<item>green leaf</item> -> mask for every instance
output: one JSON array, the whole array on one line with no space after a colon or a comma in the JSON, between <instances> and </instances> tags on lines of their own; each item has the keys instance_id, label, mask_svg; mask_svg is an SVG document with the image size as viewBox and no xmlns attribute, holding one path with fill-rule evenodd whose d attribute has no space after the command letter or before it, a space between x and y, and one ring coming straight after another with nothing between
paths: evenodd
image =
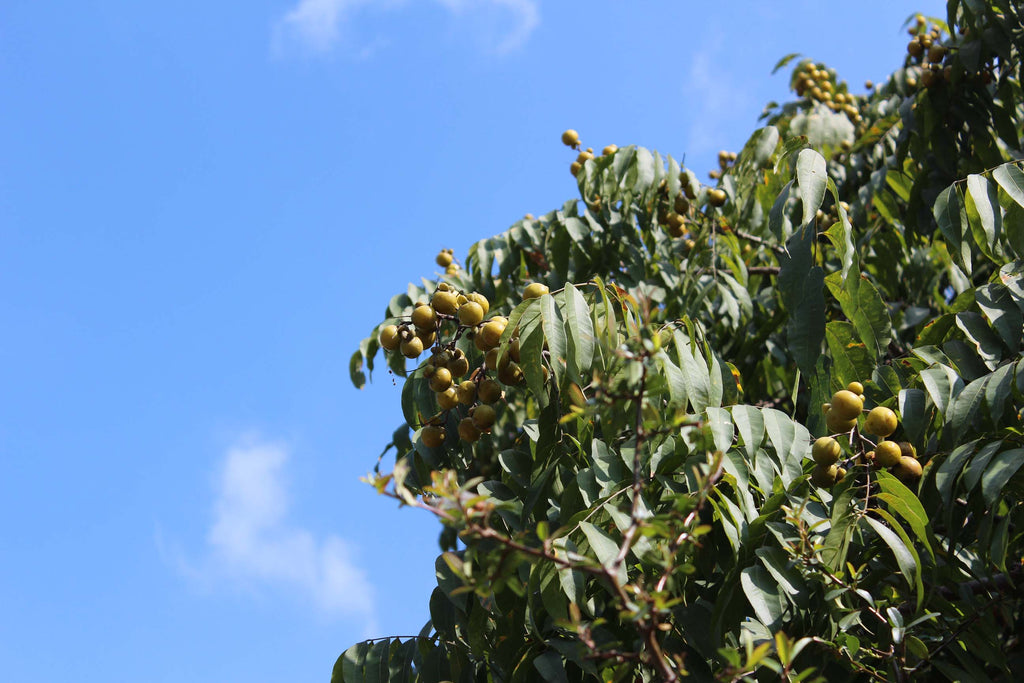
<instances>
[{"instance_id":1,"label":"green leaf","mask_svg":"<svg viewBox=\"0 0 1024 683\"><path fill-rule=\"evenodd\" d=\"M979 307L991 326L995 329L999 336L1009 349L1015 353L1020 350L1024 331L1024 315L1020 309L1013 300L1010 291L1006 286L998 284L991 284L976 288L975 297Z\"/></svg>"},{"instance_id":2,"label":"green leaf","mask_svg":"<svg viewBox=\"0 0 1024 683\"><path fill-rule=\"evenodd\" d=\"M787 325L787 339L790 351L799 368L807 375L813 375L816 363L821 354L821 345L825 337L825 304L823 288L824 272L820 267L813 265L812 250L815 240L814 227L805 227L792 235L785 245L787 253L779 256L780 270L778 278L778 286L790 316Z\"/></svg>"},{"instance_id":3,"label":"green leaf","mask_svg":"<svg viewBox=\"0 0 1024 683\"><path fill-rule=\"evenodd\" d=\"M545 652L533 660L533 666L540 674L542 679L549 683L568 683L568 678L564 666L562 656L555 650L552 649Z\"/></svg>"},{"instance_id":4,"label":"green leaf","mask_svg":"<svg viewBox=\"0 0 1024 683\"><path fill-rule=\"evenodd\" d=\"M564 293L565 330L567 334L568 350L568 355L573 361L572 365L578 374L589 372L593 363L595 333L589 307L582 293L571 283L566 283Z\"/></svg>"},{"instance_id":5,"label":"green leaf","mask_svg":"<svg viewBox=\"0 0 1024 683\"><path fill-rule=\"evenodd\" d=\"M972 257L969 243L963 239L968 221L965 209L955 186L951 185L943 190L938 196L933 206L933 214L941 232L949 245L949 252L957 265L967 274L971 275Z\"/></svg>"},{"instance_id":6,"label":"green leaf","mask_svg":"<svg viewBox=\"0 0 1024 683\"><path fill-rule=\"evenodd\" d=\"M791 62L794 59L800 56L800 53L789 53L783 57L777 62L773 68L771 73L774 74Z\"/></svg>"},{"instance_id":7,"label":"green leaf","mask_svg":"<svg viewBox=\"0 0 1024 683\"><path fill-rule=\"evenodd\" d=\"M812 149L804 149L797 155L796 174L802 206L802 223L805 229L811 228L813 233L813 223L816 212L820 207L825 195L827 174L826 161L818 152Z\"/></svg>"},{"instance_id":8,"label":"green leaf","mask_svg":"<svg viewBox=\"0 0 1024 683\"><path fill-rule=\"evenodd\" d=\"M786 222L785 208L793 182L791 179L782 189L770 210L769 217L769 229L781 243L786 237Z\"/></svg>"},{"instance_id":9,"label":"green leaf","mask_svg":"<svg viewBox=\"0 0 1024 683\"><path fill-rule=\"evenodd\" d=\"M612 568L619 552L619 545L608 533L589 522L583 521L578 524L586 536L591 547L601 564L607 569ZM620 563L617 569L617 578L619 585L624 585L627 580L625 565Z\"/></svg>"},{"instance_id":10,"label":"green leaf","mask_svg":"<svg viewBox=\"0 0 1024 683\"><path fill-rule=\"evenodd\" d=\"M382 639L374 642L366 656L366 666L363 680L367 683L388 683L389 679L390 640L386 639Z\"/></svg>"},{"instance_id":11,"label":"green leaf","mask_svg":"<svg viewBox=\"0 0 1024 683\"><path fill-rule=\"evenodd\" d=\"M1016 448L999 453L985 468L981 480L981 490L986 503L990 508L995 505L1005 484L1012 478L1024 463L1024 448Z\"/></svg>"},{"instance_id":12,"label":"green leaf","mask_svg":"<svg viewBox=\"0 0 1024 683\"><path fill-rule=\"evenodd\" d=\"M866 521L891 550L904 577L910 588L914 588L919 570L918 564L910 550L897 533L880 521L868 516L861 518Z\"/></svg>"},{"instance_id":13,"label":"green leaf","mask_svg":"<svg viewBox=\"0 0 1024 683\"><path fill-rule=\"evenodd\" d=\"M856 253L852 238L852 226L846 216L845 210L840 207L841 220L833 223L824 233L834 247L841 263L840 278L846 280L855 262ZM829 186L834 187L833 182L829 178ZM855 270L854 275L858 275Z\"/></svg>"},{"instance_id":14,"label":"green leaf","mask_svg":"<svg viewBox=\"0 0 1024 683\"><path fill-rule=\"evenodd\" d=\"M826 324L826 339L833 362L833 377L843 384L870 376L875 366L874 358L856 332L855 327L851 323L844 321L831 321Z\"/></svg>"},{"instance_id":15,"label":"green leaf","mask_svg":"<svg viewBox=\"0 0 1024 683\"><path fill-rule=\"evenodd\" d=\"M540 297L540 307L544 336L548 346L550 364L554 375L555 386L561 387L566 370L567 358L567 345L565 328L560 311L552 294L545 294Z\"/></svg>"},{"instance_id":16,"label":"green leaf","mask_svg":"<svg viewBox=\"0 0 1024 683\"><path fill-rule=\"evenodd\" d=\"M912 541L898 522L889 512L880 508L877 512L882 519L890 525L891 529L895 531L902 545L910 555L913 563L913 580L910 587L916 588L917 609L920 610L924 600L924 585L921 580L922 568L920 557ZM901 564L901 570L905 572Z\"/></svg>"},{"instance_id":17,"label":"green leaf","mask_svg":"<svg viewBox=\"0 0 1024 683\"><path fill-rule=\"evenodd\" d=\"M760 565L756 565L744 568L740 576L740 582L744 592L758 619L770 629L776 628L786 610L787 604L785 598L780 594L778 585L774 578Z\"/></svg>"},{"instance_id":18,"label":"green leaf","mask_svg":"<svg viewBox=\"0 0 1024 683\"><path fill-rule=\"evenodd\" d=\"M731 447L734 435L734 429L730 414L728 410L717 407L708 407L706 410L707 419L706 423L711 430L716 449L724 453Z\"/></svg>"},{"instance_id":19,"label":"green leaf","mask_svg":"<svg viewBox=\"0 0 1024 683\"><path fill-rule=\"evenodd\" d=\"M737 428L748 456L749 461L753 462L755 455L760 447L765 435L764 420L761 411L753 406L745 405L736 405L731 408L733 422Z\"/></svg>"},{"instance_id":20,"label":"green leaf","mask_svg":"<svg viewBox=\"0 0 1024 683\"><path fill-rule=\"evenodd\" d=\"M352 646L345 651L339 659L341 666L341 676L337 679L332 674L332 683L360 683L364 680L363 675L363 670L367 654L371 645L367 642L361 642ZM339 669L336 663L334 673L337 674Z\"/></svg>"},{"instance_id":21,"label":"green leaf","mask_svg":"<svg viewBox=\"0 0 1024 683\"><path fill-rule=\"evenodd\" d=\"M929 518L917 495L890 473L883 470L876 473L876 479L882 491L877 495L878 499L887 503L892 511L897 514L907 522L918 539L926 548L934 560L934 552L928 530Z\"/></svg>"},{"instance_id":22,"label":"green leaf","mask_svg":"<svg viewBox=\"0 0 1024 683\"><path fill-rule=\"evenodd\" d=\"M1010 162L995 168L992 174L993 178L1004 191L1020 206L1024 209L1024 173L1016 164L1019 162Z\"/></svg>"},{"instance_id":23,"label":"green leaf","mask_svg":"<svg viewBox=\"0 0 1024 683\"><path fill-rule=\"evenodd\" d=\"M824 280L833 296L837 299L845 315L852 323L858 335L876 359L884 355L892 338L892 324L885 304L877 290L869 280L850 278L844 282L839 272L829 274Z\"/></svg>"},{"instance_id":24,"label":"green leaf","mask_svg":"<svg viewBox=\"0 0 1024 683\"><path fill-rule=\"evenodd\" d=\"M1001 211L995 189L984 176L976 174L970 174L967 179L968 197L973 204L978 217L979 225L986 241L978 246L987 247L989 251L994 251L1002 230ZM968 206L968 215L970 216L970 206Z\"/></svg>"},{"instance_id":25,"label":"green leaf","mask_svg":"<svg viewBox=\"0 0 1024 683\"><path fill-rule=\"evenodd\" d=\"M952 367L941 364L936 364L920 372L920 378L939 413L946 416L954 396L961 392L964 385L963 381Z\"/></svg>"},{"instance_id":26,"label":"green leaf","mask_svg":"<svg viewBox=\"0 0 1024 683\"><path fill-rule=\"evenodd\" d=\"M755 553L767 570L794 603L802 606L806 604L808 592L806 584L788 554L780 548L775 546L756 548Z\"/></svg>"},{"instance_id":27,"label":"green leaf","mask_svg":"<svg viewBox=\"0 0 1024 683\"><path fill-rule=\"evenodd\" d=\"M990 370L994 369L1002 358L1003 347L998 337L991 329L982 315L971 311L957 313L955 319L956 325L973 345L979 357Z\"/></svg>"},{"instance_id":28,"label":"green leaf","mask_svg":"<svg viewBox=\"0 0 1024 683\"><path fill-rule=\"evenodd\" d=\"M768 126L761 129L755 133L756 143L754 149L754 163L757 168L766 168L770 163L771 158L777 148L780 138L779 130L774 126Z\"/></svg>"}]
</instances>

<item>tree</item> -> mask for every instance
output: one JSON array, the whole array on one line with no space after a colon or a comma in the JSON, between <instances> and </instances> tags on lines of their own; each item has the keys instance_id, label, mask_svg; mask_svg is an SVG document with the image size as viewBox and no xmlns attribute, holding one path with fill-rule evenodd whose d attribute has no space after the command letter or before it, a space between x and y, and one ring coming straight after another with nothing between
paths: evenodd
<instances>
[{"instance_id":1,"label":"tree","mask_svg":"<svg viewBox=\"0 0 1024 683\"><path fill-rule=\"evenodd\" d=\"M766 107L763 123L738 154L721 153L712 188L672 158L638 147L581 150L572 168L581 195L542 217L527 216L502 234L473 244L461 268L446 250L437 256L444 274L391 299L383 321L352 356L352 381L362 387L382 344L390 372L403 378L403 425L393 435L394 465L367 478L380 493L436 515L443 524L429 622L417 639L374 639L350 647L336 663L332 681L811 680L1019 680L1024 668L1024 592L1021 587L1024 441L1024 225L1022 9L1011 0L949 0L946 19L912 18L906 62L888 79L858 96L825 65L789 56L795 101ZM568 130L562 141L580 151L577 133ZM426 358L407 372L406 358Z\"/></svg>"}]
</instances>

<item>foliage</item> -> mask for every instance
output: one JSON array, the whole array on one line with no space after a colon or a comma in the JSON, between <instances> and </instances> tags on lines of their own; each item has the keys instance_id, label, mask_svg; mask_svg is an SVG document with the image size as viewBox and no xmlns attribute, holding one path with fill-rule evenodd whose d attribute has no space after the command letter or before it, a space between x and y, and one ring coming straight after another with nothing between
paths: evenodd
<instances>
[{"instance_id":1,"label":"foliage","mask_svg":"<svg viewBox=\"0 0 1024 683\"><path fill-rule=\"evenodd\" d=\"M632 146L576 158L580 198L472 246L462 268L440 253L444 274L392 298L383 321L352 358L353 382L362 387L387 326L434 343L432 356L409 371L399 351L385 353L391 372L404 378L403 425L393 436L394 468L368 477L381 493L434 514L444 523L429 622L417 638L383 638L354 645L339 658L332 681L724 680L1019 680L1022 671L1024 436L1024 223L1022 10L1011 1L950 0L946 20L911 21L906 63L886 81L857 96L824 65L799 60L791 79L797 100L765 109L763 124L735 157L723 153L713 189L670 157ZM902 453L924 465L923 475L880 466L863 419L830 431L820 407L852 382L861 405L895 410ZM490 357L480 329L439 308L428 330L408 325L416 303L429 303L442 282L451 292L486 296L488 320L508 319ZM472 397L443 410L437 369L451 367L458 348L470 363L469 392L498 375L504 396L492 404ZM810 444L833 431L846 475L833 486L817 487Z\"/></svg>"}]
</instances>

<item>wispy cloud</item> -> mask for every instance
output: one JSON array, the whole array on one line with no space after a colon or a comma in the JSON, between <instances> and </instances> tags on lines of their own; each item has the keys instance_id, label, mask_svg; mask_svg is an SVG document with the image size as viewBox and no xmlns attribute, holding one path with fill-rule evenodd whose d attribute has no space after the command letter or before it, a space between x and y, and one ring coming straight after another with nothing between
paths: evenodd
<instances>
[{"instance_id":1,"label":"wispy cloud","mask_svg":"<svg viewBox=\"0 0 1024 683\"><path fill-rule=\"evenodd\" d=\"M410 0L299 0L296 4L279 19L274 26L272 44L274 50L280 53L296 47L320 54L330 52L348 39L352 40L350 26L357 14L367 9L394 9L407 5ZM452 15L461 17L474 16L491 23L500 23L502 28L488 41L489 49L497 53L505 53L516 50L526 42L540 21L538 0L432 0L449 11Z\"/></svg>"},{"instance_id":2,"label":"wispy cloud","mask_svg":"<svg viewBox=\"0 0 1024 683\"><path fill-rule=\"evenodd\" d=\"M286 484L286 469L291 452L284 444L247 439L228 449L217 478L212 522L207 534L205 556L198 562L178 562L189 575L213 586L228 582L270 587L285 587L299 590L326 615L359 617L372 630L374 608L372 587L365 572L354 561L352 547L334 534L320 538L289 519L290 500Z\"/></svg>"}]
</instances>

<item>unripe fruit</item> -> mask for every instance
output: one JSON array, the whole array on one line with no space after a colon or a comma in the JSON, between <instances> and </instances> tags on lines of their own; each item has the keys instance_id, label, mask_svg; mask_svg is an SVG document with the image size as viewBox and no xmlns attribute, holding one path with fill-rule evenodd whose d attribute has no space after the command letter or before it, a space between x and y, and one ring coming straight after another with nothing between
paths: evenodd
<instances>
[{"instance_id":1,"label":"unripe fruit","mask_svg":"<svg viewBox=\"0 0 1024 683\"><path fill-rule=\"evenodd\" d=\"M484 350L488 350L497 346L504 331L507 325L507 319L500 317L492 319L485 323L477 335L480 342L484 346Z\"/></svg>"},{"instance_id":2,"label":"unripe fruit","mask_svg":"<svg viewBox=\"0 0 1024 683\"><path fill-rule=\"evenodd\" d=\"M894 475L906 484L911 484L917 481L922 476L923 468L920 462L912 457L902 456L893 471Z\"/></svg>"},{"instance_id":3,"label":"unripe fruit","mask_svg":"<svg viewBox=\"0 0 1024 683\"><path fill-rule=\"evenodd\" d=\"M858 395L863 394L864 390L863 384L859 382L856 381L848 383L847 390L853 393Z\"/></svg>"},{"instance_id":4,"label":"unripe fruit","mask_svg":"<svg viewBox=\"0 0 1024 683\"><path fill-rule=\"evenodd\" d=\"M524 300L529 299L538 298L550 292L548 286L542 283L530 283L524 290L523 296Z\"/></svg>"},{"instance_id":5,"label":"unripe fruit","mask_svg":"<svg viewBox=\"0 0 1024 683\"><path fill-rule=\"evenodd\" d=\"M847 433L851 431L856 426L857 422L856 418L847 420L842 418L833 410L829 410L826 414L826 425L829 432L834 434Z\"/></svg>"},{"instance_id":6,"label":"unripe fruit","mask_svg":"<svg viewBox=\"0 0 1024 683\"><path fill-rule=\"evenodd\" d=\"M812 447L812 457L817 464L822 465L830 465L838 462L842 451L840 444L834 438L825 436L816 440Z\"/></svg>"},{"instance_id":7,"label":"unripe fruit","mask_svg":"<svg viewBox=\"0 0 1024 683\"><path fill-rule=\"evenodd\" d=\"M453 408L458 404L458 400L456 387L450 386L448 389L437 394L437 400L439 407L443 410L449 410Z\"/></svg>"},{"instance_id":8,"label":"unripe fruit","mask_svg":"<svg viewBox=\"0 0 1024 683\"><path fill-rule=\"evenodd\" d=\"M830 413L835 415L837 419L848 420L857 418L863 410L863 400L856 394L848 390L840 390L834 394L832 399Z\"/></svg>"},{"instance_id":9,"label":"unripe fruit","mask_svg":"<svg viewBox=\"0 0 1024 683\"><path fill-rule=\"evenodd\" d=\"M577 161L575 161L570 164L570 170L572 175L574 176L578 175L583 166Z\"/></svg>"},{"instance_id":10,"label":"unripe fruit","mask_svg":"<svg viewBox=\"0 0 1024 683\"><path fill-rule=\"evenodd\" d=\"M499 357L499 348L492 348L486 352L484 360L484 365L486 369L491 370L497 369Z\"/></svg>"},{"instance_id":11,"label":"unripe fruit","mask_svg":"<svg viewBox=\"0 0 1024 683\"><path fill-rule=\"evenodd\" d=\"M439 267L446 268L453 263L453 255L446 250L443 250L436 255L435 261Z\"/></svg>"},{"instance_id":12,"label":"unripe fruit","mask_svg":"<svg viewBox=\"0 0 1024 683\"><path fill-rule=\"evenodd\" d=\"M481 381L477 390L477 395L480 401L486 404L494 403L501 399L502 390L498 382L491 379L486 379Z\"/></svg>"},{"instance_id":13,"label":"unripe fruit","mask_svg":"<svg viewBox=\"0 0 1024 683\"><path fill-rule=\"evenodd\" d=\"M508 354L512 361L519 363L520 361L520 339L517 337L511 339L509 343Z\"/></svg>"},{"instance_id":14,"label":"unripe fruit","mask_svg":"<svg viewBox=\"0 0 1024 683\"><path fill-rule=\"evenodd\" d=\"M865 420L864 425L864 431L868 433L881 437L886 437L892 434L896 430L898 422L897 416L890 408L879 406L872 409Z\"/></svg>"},{"instance_id":15,"label":"unripe fruit","mask_svg":"<svg viewBox=\"0 0 1024 683\"><path fill-rule=\"evenodd\" d=\"M838 476L838 469L836 465L819 465L814 467L811 473L810 480L813 485L822 488L831 488L835 483Z\"/></svg>"},{"instance_id":16,"label":"unripe fruit","mask_svg":"<svg viewBox=\"0 0 1024 683\"><path fill-rule=\"evenodd\" d=\"M921 56L924 52L924 48L921 43L917 40L913 40L908 43L907 47L907 51L912 57L917 58Z\"/></svg>"},{"instance_id":17,"label":"unripe fruit","mask_svg":"<svg viewBox=\"0 0 1024 683\"><path fill-rule=\"evenodd\" d=\"M447 390L452 385L452 376L450 371L445 367L435 368L434 374L429 379L429 385L432 390L439 393Z\"/></svg>"},{"instance_id":18,"label":"unripe fruit","mask_svg":"<svg viewBox=\"0 0 1024 683\"><path fill-rule=\"evenodd\" d=\"M602 153L604 155L610 155L615 153L618 149L617 145L612 144L603 148Z\"/></svg>"},{"instance_id":19,"label":"unripe fruit","mask_svg":"<svg viewBox=\"0 0 1024 683\"><path fill-rule=\"evenodd\" d=\"M941 62L945 57L947 50L942 44L933 44L928 51L928 61L935 63Z\"/></svg>"},{"instance_id":20,"label":"unripe fruit","mask_svg":"<svg viewBox=\"0 0 1024 683\"><path fill-rule=\"evenodd\" d=\"M421 342L424 348L428 348L433 345L436 339L436 332L432 330L422 330L417 328L416 332L416 336Z\"/></svg>"},{"instance_id":21,"label":"unripe fruit","mask_svg":"<svg viewBox=\"0 0 1024 683\"><path fill-rule=\"evenodd\" d=\"M411 317L414 325L418 330L425 330L430 331L435 329L437 319L435 309L431 306L426 304L422 304L415 307Z\"/></svg>"},{"instance_id":22,"label":"unripe fruit","mask_svg":"<svg viewBox=\"0 0 1024 683\"><path fill-rule=\"evenodd\" d=\"M446 436L445 431L442 427L432 425L428 425L421 430L420 435L420 439L423 444L430 448L437 448L443 445Z\"/></svg>"},{"instance_id":23,"label":"unripe fruit","mask_svg":"<svg viewBox=\"0 0 1024 683\"><path fill-rule=\"evenodd\" d=\"M562 143L569 147L576 148L579 144L579 136L577 131L573 129L568 129L562 133L561 138Z\"/></svg>"},{"instance_id":24,"label":"unripe fruit","mask_svg":"<svg viewBox=\"0 0 1024 683\"><path fill-rule=\"evenodd\" d=\"M402 342L400 346L402 355L411 359L417 358L423 351L424 347L423 341L418 337L413 336L409 339Z\"/></svg>"},{"instance_id":25,"label":"unripe fruit","mask_svg":"<svg viewBox=\"0 0 1024 683\"><path fill-rule=\"evenodd\" d=\"M523 373L517 364L511 362L508 364L503 366L498 369L498 380L506 385L515 385L523 380Z\"/></svg>"},{"instance_id":26,"label":"unripe fruit","mask_svg":"<svg viewBox=\"0 0 1024 683\"><path fill-rule=\"evenodd\" d=\"M477 303L482 309L485 316L489 310L489 301L485 296L477 292L472 292L467 295L468 300Z\"/></svg>"},{"instance_id":27,"label":"unripe fruit","mask_svg":"<svg viewBox=\"0 0 1024 683\"><path fill-rule=\"evenodd\" d=\"M482 404L475 407L472 412L472 419L475 426L482 431L489 430L496 420L496 413L493 407L487 404Z\"/></svg>"},{"instance_id":28,"label":"unripe fruit","mask_svg":"<svg viewBox=\"0 0 1024 683\"><path fill-rule=\"evenodd\" d=\"M452 263L445 270L446 274L450 276L455 275L459 272L460 268L458 264Z\"/></svg>"},{"instance_id":29,"label":"unripe fruit","mask_svg":"<svg viewBox=\"0 0 1024 683\"><path fill-rule=\"evenodd\" d=\"M727 195L725 191L717 188L715 188L708 191L708 199L710 204L715 207L720 207L724 205L727 199Z\"/></svg>"},{"instance_id":30,"label":"unripe fruit","mask_svg":"<svg viewBox=\"0 0 1024 683\"><path fill-rule=\"evenodd\" d=\"M678 195L674 201L674 205L675 211L679 214L684 214L688 212L690 207L690 203L685 195Z\"/></svg>"},{"instance_id":31,"label":"unripe fruit","mask_svg":"<svg viewBox=\"0 0 1024 683\"><path fill-rule=\"evenodd\" d=\"M387 325L380 332L378 340L380 344L385 350L392 351L398 348L401 343L401 340L397 325Z\"/></svg>"},{"instance_id":32,"label":"unripe fruit","mask_svg":"<svg viewBox=\"0 0 1024 683\"><path fill-rule=\"evenodd\" d=\"M459 320L461 324L469 326L475 326L482 322L484 315L483 308L477 303L473 301L468 301L459 307L458 312Z\"/></svg>"},{"instance_id":33,"label":"unripe fruit","mask_svg":"<svg viewBox=\"0 0 1024 683\"><path fill-rule=\"evenodd\" d=\"M465 355L461 350L457 350L454 356L445 366L450 370L452 377L461 377L467 374L470 368L468 360Z\"/></svg>"},{"instance_id":34,"label":"unripe fruit","mask_svg":"<svg viewBox=\"0 0 1024 683\"><path fill-rule=\"evenodd\" d=\"M456 390L457 398L458 402L464 405L471 405L476 401L477 388L475 383L471 380L467 380L460 383Z\"/></svg>"},{"instance_id":35,"label":"unripe fruit","mask_svg":"<svg viewBox=\"0 0 1024 683\"><path fill-rule=\"evenodd\" d=\"M899 443L901 451L901 457L910 457L916 459L917 455L916 448L909 442L904 441Z\"/></svg>"},{"instance_id":36,"label":"unripe fruit","mask_svg":"<svg viewBox=\"0 0 1024 683\"><path fill-rule=\"evenodd\" d=\"M579 154L576 161L583 165L587 160L592 160L594 157L593 153L588 151L584 151Z\"/></svg>"},{"instance_id":37,"label":"unripe fruit","mask_svg":"<svg viewBox=\"0 0 1024 683\"><path fill-rule=\"evenodd\" d=\"M875 462L882 467L892 467L899 463L902 456L900 446L893 441L883 440L878 443L875 449Z\"/></svg>"},{"instance_id":38,"label":"unripe fruit","mask_svg":"<svg viewBox=\"0 0 1024 683\"><path fill-rule=\"evenodd\" d=\"M431 300L431 304L438 313L449 315L454 315L458 308L457 298L456 294L450 291L446 291L439 288L434 294Z\"/></svg>"},{"instance_id":39,"label":"unripe fruit","mask_svg":"<svg viewBox=\"0 0 1024 683\"><path fill-rule=\"evenodd\" d=\"M466 417L461 420L458 426L458 432L461 439L471 443L476 441L480 438L481 432L474 424L472 418Z\"/></svg>"}]
</instances>

